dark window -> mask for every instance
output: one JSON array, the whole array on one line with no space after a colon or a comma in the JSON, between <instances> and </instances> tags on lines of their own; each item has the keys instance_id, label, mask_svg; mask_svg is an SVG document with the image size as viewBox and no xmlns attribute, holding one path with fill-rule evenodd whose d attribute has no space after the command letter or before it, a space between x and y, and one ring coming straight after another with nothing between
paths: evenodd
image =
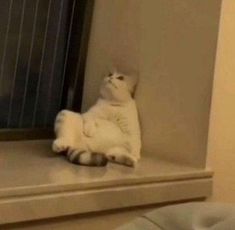
<instances>
[{"instance_id":1,"label":"dark window","mask_svg":"<svg viewBox=\"0 0 235 230\"><path fill-rule=\"evenodd\" d=\"M1 17L0 22L0 109L0 139L7 139L19 133L18 137L27 133L33 137L35 133L41 133L42 138L45 130L52 130L54 119L59 110L66 107L78 111L80 110L83 84L83 80L87 48L90 24L93 4L93 0L5 0L1 3L0 12Z\"/></svg>"}]
</instances>

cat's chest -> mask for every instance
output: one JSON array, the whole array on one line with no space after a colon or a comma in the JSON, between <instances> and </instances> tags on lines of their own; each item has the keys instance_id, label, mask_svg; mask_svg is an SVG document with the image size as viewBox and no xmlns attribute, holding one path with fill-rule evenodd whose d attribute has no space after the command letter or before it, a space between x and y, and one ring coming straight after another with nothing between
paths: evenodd
<instances>
[{"instance_id":1,"label":"cat's chest","mask_svg":"<svg viewBox=\"0 0 235 230\"><path fill-rule=\"evenodd\" d=\"M111 121L124 120L128 119L128 111L126 107L114 106L109 106L109 108L107 110L106 118Z\"/></svg>"},{"instance_id":2,"label":"cat's chest","mask_svg":"<svg viewBox=\"0 0 235 230\"><path fill-rule=\"evenodd\" d=\"M114 108L110 108L107 112L107 120L111 122L120 128L123 133L126 134L130 134L130 115L128 109L129 108L117 107L112 107Z\"/></svg>"}]
</instances>

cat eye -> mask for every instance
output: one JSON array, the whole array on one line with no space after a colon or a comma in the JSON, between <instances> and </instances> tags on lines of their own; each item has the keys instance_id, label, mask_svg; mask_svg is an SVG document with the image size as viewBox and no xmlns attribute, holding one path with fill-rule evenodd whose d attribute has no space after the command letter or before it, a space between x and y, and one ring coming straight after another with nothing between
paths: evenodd
<instances>
[{"instance_id":1,"label":"cat eye","mask_svg":"<svg viewBox=\"0 0 235 230\"><path fill-rule=\"evenodd\" d=\"M107 75L110 77L113 75L111 72Z\"/></svg>"},{"instance_id":2,"label":"cat eye","mask_svg":"<svg viewBox=\"0 0 235 230\"><path fill-rule=\"evenodd\" d=\"M124 80L124 76L121 76L117 77L117 79L122 80Z\"/></svg>"}]
</instances>

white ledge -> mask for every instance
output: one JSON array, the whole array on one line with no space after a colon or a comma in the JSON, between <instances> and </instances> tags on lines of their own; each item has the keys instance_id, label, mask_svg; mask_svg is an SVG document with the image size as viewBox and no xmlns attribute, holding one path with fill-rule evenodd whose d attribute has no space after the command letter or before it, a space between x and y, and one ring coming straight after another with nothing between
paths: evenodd
<instances>
[{"instance_id":1,"label":"white ledge","mask_svg":"<svg viewBox=\"0 0 235 230\"><path fill-rule=\"evenodd\" d=\"M0 224L59 216L118 208L174 201L207 197L211 194L212 180L212 172L209 170L194 168L167 162L160 161L154 158L148 157L143 158L136 169L126 167L114 164L109 164L105 167L100 168L75 165L66 161L64 157L52 153L50 149L51 141L30 141L26 142L5 142L0 144Z\"/></svg>"}]
</instances>

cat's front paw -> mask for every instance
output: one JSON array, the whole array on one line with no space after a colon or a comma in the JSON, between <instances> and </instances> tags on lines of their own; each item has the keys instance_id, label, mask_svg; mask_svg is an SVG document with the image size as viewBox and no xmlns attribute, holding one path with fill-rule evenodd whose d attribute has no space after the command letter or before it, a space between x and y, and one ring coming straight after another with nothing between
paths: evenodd
<instances>
[{"instance_id":1,"label":"cat's front paw","mask_svg":"<svg viewBox=\"0 0 235 230\"><path fill-rule=\"evenodd\" d=\"M65 151L67 151L68 150L70 146L69 142L65 139L64 138L60 138L55 140L54 139L52 146L52 150L55 152L59 153Z\"/></svg>"},{"instance_id":2,"label":"cat's front paw","mask_svg":"<svg viewBox=\"0 0 235 230\"><path fill-rule=\"evenodd\" d=\"M96 126L97 128L96 123L97 122L93 119L90 119L88 120L84 120L83 132L87 137L91 137L94 136L94 135L96 131Z\"/></svg>"}]
</instances>

